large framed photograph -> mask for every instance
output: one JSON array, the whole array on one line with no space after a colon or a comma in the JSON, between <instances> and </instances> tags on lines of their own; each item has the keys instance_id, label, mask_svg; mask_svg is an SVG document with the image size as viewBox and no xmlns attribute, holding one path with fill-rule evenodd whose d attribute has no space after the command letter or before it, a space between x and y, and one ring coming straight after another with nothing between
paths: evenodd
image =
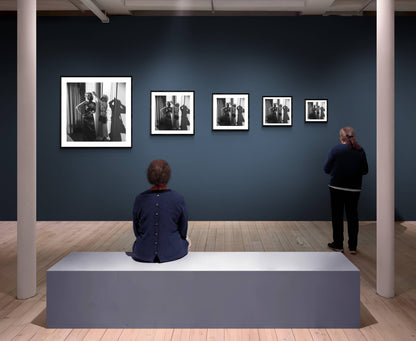
<instances>
[{"instance_id":1,"label":"large framed photograph","mask_svg":"<svg viewBox=\"0 0 416 341\"><path fill-rule=\"evenodd\" d=\"M194 117L194 91L151 91L151 135L193 135L195 130Z\"/></svg>"},{"instance_id":2,"label":"large framed photograph","mask_svg":"<svg viewBox=\"0 0 416 341\"><path fill-rule=\"evenodd\" d=\"M249 130L249 94L213 94L212 97L212 130Z\"/></svg>"},{"instance_id":3,"label":"large framed photograph","mask_svg":"<svg viewBox=\"0 0 416 341\"><path fill-rule=\"evenodd\" d=\"M272 127L277 126L292 126L293 119L292 112L293 114L292 98L291 96L279 97L263 96L262 106L263 110L263 126L268 126Z\"/></svg>"},{"instance_id":4,"label":"large framed photograph","mask_svg":"<svg viewBox=\"0 0 416 341\"><path fill-rule=\"evenodd\" d=\"M61 147L132 147L132 103L131 90L132 84L131 77L61 77Z\"/></svg>"},{"instance_id":5,"label":"large framed photograph","mask_svg":"<svg viewBox=\"0 0 416 341\"><path fill-rule=\"evenodd\" d=\"M321 122L326 123L328 122L328 100L326 99L305 99L305 122L312 123L317 123Z\"/></svg>"}]
</instances>

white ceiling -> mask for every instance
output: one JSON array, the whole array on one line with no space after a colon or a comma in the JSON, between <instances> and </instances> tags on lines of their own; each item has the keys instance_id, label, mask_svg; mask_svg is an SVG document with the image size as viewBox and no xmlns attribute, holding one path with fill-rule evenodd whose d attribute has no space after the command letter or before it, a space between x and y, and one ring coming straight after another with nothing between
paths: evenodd
<instances>
[{"instance_id":1,"label":"white ceiling","mask_svg":"<svg viewBox=\"0 0 416 341\"><path fill-rule=\"evenodd\" d=\"M98 7L108 15L131 15L136 13L145 14L143 11L174 11L178 14L186 15L188 11L193 12L187 14L196 14L195 11L221 14L222 11L241 12L282 12L282 14L313 15L361 15L366 12L376 10L376 0L94 0ZM73 11L73 14L83 14L88 13L88 9L82 2L82 0L37 0L37 9L40 11L50 11L54 12L67 11ZM396 11L412 12L416 12L416 0L395 0ZM0 0L0 11L16 11L17 5L17 0Z\"/></svg>"}]
</instances>

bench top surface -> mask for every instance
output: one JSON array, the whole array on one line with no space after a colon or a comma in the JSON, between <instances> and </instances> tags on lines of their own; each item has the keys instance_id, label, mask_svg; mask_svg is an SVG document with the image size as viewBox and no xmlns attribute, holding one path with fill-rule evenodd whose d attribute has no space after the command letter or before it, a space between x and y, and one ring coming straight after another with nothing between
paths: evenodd
<instances>
[{"instance_id":1,"label":"bench top surface","mask_svg":"<svg viewBox=\"0 0 416 341\"><path fill-rule=\"evenodd\" d=\"M134 261L131 257L124 252L73 252L48 269L48 272L57 271L355 271L359 271L342 253L332 252L190 252L187 256L175 261L163 263L147 263Z\"/></svg>"}]
</instances>

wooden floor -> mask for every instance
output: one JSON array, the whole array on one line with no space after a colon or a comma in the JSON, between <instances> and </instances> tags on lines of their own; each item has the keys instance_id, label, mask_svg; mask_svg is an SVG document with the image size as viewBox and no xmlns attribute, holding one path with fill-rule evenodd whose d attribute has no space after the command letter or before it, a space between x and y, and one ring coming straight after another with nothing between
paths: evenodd
<instances>
[{"instance_id":1,"label":"wooden floor","mask_svg":"<svg viewBox=\"0 0 416 341\"><path fill-rule=\"evenodd\" d=\"M375 223L361 223L359 238L359 254L353 255L345 254L361 271L361 329L355 329L46 329L46 270L69 253L73 251L130 251L134 239L131 222L39 222L37 229L37 296L27 300L16 300L16 222L0 222L0 340L180 340L278 340L315 341L322 340L359 341L363 340L390 341L416 340L416 222L396 223L396 290L397 296L393 299L384 299L375 293L376 273L376 242ZM328 251L326 245L331 239L331 228L329 222L190 222L189 231L193 251Z\"/></svg>"}]
</instances>

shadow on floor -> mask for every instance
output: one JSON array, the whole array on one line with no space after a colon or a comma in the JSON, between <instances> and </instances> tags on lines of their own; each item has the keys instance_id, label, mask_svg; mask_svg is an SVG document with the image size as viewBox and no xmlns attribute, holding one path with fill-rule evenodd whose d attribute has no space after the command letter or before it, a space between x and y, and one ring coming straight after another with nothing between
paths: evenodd
<instances>
[{"instance_id":1,"label":"shadow on floor","mask_svg":"<svg viewBox=\"0 0 416 341\"><path fill-rule=\"evenodd\" d=\"M369 326L378 323L378 321L374 318L370 312L361 301L360 303L360 328L368 327Z\"/></svg>"},{"instance_id":2,"label":"shadow on floor","mask_svg":"<svg viewBox=\"0 0 416 341\"><path fill-rule=\"evenodd\" d=\"M40 314L35 317L31 322L31 323L36 325L40 327L46 328L46 316L47 318L46 312L46 308L42 310Z\"/></svg>"}]
</instances>

